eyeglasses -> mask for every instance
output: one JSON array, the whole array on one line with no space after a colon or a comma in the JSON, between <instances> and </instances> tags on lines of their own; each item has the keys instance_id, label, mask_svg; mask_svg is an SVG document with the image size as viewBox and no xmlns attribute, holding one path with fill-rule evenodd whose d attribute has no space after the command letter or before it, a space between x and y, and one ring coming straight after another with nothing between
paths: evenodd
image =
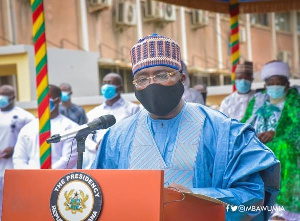
<instances>
[{"instance_id":1,"label":"eyeglasses","mask_svg":"<svg viewBox=\"0 0 300 221\"><path fill-rule=\"evenodd\" d=\"M150 83L150 79L153 79L153 82L156 83L163 83L169 81L171 77L175 75L178 71L176 70L172 72L170 72L164 71L160 72L155 75L151 77L146 77L142 76L137 79L133 81L133 83L135 86L136 87L147 87Z\"/></svg>"}]
</instances>

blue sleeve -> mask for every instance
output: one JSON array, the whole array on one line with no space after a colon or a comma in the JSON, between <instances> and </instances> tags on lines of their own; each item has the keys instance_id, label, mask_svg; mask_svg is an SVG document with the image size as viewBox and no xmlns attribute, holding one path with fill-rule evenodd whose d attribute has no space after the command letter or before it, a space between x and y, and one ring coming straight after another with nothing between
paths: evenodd
<instances>
[{"instance_id":1,"label":"blue sleeve","mask_svg":"<svg viewBox=\"0 0 300 221\"><path fill-rule=\"evenodd\" d=\"M201 186L202 179L195 182L199 184L192 189L193 192L209 196L220 200L229 204L238 206L242 205L246 206L259 205L270 205L274 204L279 189L280 173L280 166L279 162L275 157L272 151L264 145L258 140L252 127L224 117L218 118L213 118L207 117L204 127L205 128L203 136L206 138L202 145L202 149L208 150L206 156L210 156L206 167L212 178L211 185L206 187ZM249 212L230 211L229 207L229 211L226 215L226 219L233 220L240 220L247 217L252 218L259 213L259 211ZM199 167L197 164L195 174L199 173ZM263 217L264 213L260 213L259 217Z\"/></svg>"},{"instance_id":2,"label":"blue sleeve","mask_svg":"<svg viewBox=\"0 0 300 221\"><path fill-rule=\"evenodd\" d=\"M96 158L95 159L91 167L91 169L118 169L119 156L120 154L117 145L115 145L111 144L111 142L109 138L110 136L110 129L109 129L104 136L98 149Z\"/></svg>"}]
</instances>

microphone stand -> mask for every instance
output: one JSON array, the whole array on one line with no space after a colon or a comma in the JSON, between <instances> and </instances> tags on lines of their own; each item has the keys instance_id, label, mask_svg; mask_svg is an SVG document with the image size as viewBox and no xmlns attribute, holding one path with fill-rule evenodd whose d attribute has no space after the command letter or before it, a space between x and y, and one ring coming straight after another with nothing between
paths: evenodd
<instances>
[{"instance_id":1,"label":"microphone stand","mask_svg":"<svg viewBox=\"0 0 300 221\"><path fill-rule=\"evenodd\" d=\"M79 130L74 138L76 139L77 145L78 158L77 161L77 169L82 169L83 159L83 154L85 151L85 142L87 137L90 133L94 134L97 132L95 131L90 131L90 129L86 128L85 129Z\"/></svg>"},{"instance_id":2,"label":"microphone stand","mask_svg":"<svg viewBox=\"0 0 300 221\"><path fill-rule=\"evenodd\" d=\"M96 130L102 129L106 129L115 124L116 120L114 116L112 115L104 115L93 121L89 123L81 129L75 130L71 130L71 132L67 133L63 133L62 135L58 134L56 134L47 139L47 143L56 143L72 137L76 132L75 140L76 138L77 144L78 159L77 162L77 169L82 169L83 159L83 154L85 151L85 143L86 139L89 134L96 134Z\"/></svg>"}]
</instances>

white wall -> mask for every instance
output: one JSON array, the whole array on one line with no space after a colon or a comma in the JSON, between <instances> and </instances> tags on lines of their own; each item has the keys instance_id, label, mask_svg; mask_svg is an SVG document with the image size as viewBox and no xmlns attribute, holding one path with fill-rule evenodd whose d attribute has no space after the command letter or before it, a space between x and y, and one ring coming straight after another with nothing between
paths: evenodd
<instances>
[{"instance_id":1,"label":"white wall","mask_svg":"<svg viewBox=\"0 0 300 221\"><path fill-rule=\"evenodd\" d=\"M71 84L73 92L73 97L88 96L94 96L99 95L100 91L99 84L98 61L99 57L98 53L92 52L79 51L62 49L52 48L48 48L48 65L49 83L52 84L58 85L64 82Z\"/></svg>"}]
</instances>

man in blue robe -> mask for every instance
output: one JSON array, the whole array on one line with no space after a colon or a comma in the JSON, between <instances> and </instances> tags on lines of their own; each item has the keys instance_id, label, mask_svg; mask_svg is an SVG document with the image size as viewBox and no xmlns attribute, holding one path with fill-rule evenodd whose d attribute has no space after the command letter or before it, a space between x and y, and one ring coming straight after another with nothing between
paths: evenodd
<instances>
[{"instance_id":1,"label":"man in blue robe","mask_svg":"<svg viewBox=\"0 0 300 221\"><path fill-rule=\"evenodd\" d=\"M161 169L165 171L164 181L166 186L170 185L184 191L191 191L197 194L203 194L223 201L231 205L243 206L258 205L266 205L270 206L274 204L279 189L280 165L272 151L265 146L258 140L252 127L228 118L221 113L200 104L185 103L182 99L185 77L181 72L180 49L178 43L169 38L153 34L141 39L131 50L131 57L136 97L145 108L133 116L111 127L105 135L99 148L96 159L93 164L92 168L107 169ZM229 210L226 214L226 220L256 219L261 220L267 219L267 212L242 212Z\"/></svg>"}]
</instances>

